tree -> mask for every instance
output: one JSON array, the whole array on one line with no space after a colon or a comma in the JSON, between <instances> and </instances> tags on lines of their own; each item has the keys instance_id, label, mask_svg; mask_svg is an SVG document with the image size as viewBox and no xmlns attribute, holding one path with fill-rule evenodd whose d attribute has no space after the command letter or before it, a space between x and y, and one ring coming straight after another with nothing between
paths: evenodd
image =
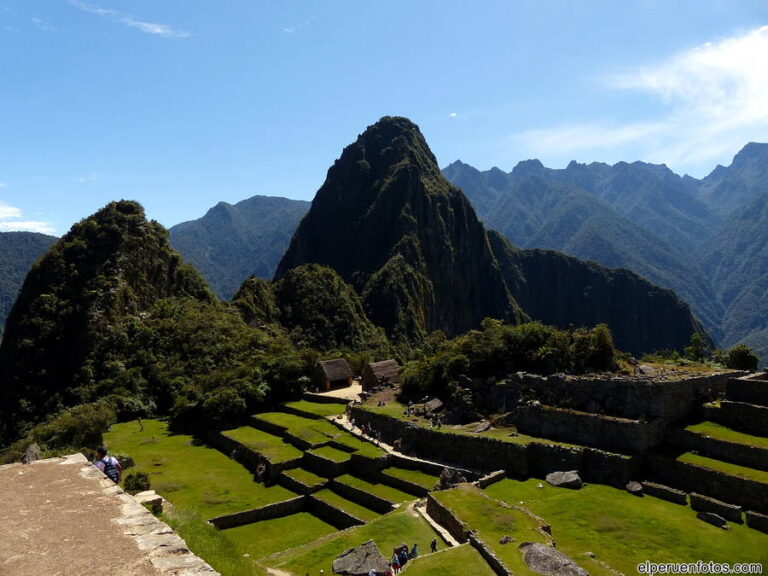
<instances>
[{"instance_id":1,"label":"tree","mask_svg":"<svg viewBox=\"0 0 768 576\"><path fill-rule=\"evenodd\" d=\"M758 358L750 348L743 344L740 344L733 347L728 353L727 363L726 364L728 368L742 370L756 370L758 365Z\"/></svg>"},{"instance_id":2,"label":"tree","mask_svg":"<svg viewBox=\"0 0 768 576\"><path fill-rule=\"evenodd\" d=\"M705 349L703 339L701 333L695 332L691 335L690 346L685 348L685 357L689 360L700 362L704 361L705 355Z\"/></svg>"}]
</instances>

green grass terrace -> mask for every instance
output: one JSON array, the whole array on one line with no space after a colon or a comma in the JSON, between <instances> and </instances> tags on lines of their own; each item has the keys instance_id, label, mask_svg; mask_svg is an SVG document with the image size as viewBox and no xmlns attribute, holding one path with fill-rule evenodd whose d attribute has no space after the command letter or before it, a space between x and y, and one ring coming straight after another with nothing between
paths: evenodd
<instances>
[{"instance_id":1,"label":"green grass terrace","mask_svg":"<svg viewBox=\"0 0 768 576\"><path fill-rule=\"evenodd\" d=\"M324 489L313 494L312 496L322 501L340 509L354 517L365 522L369 522L378 518L380 514L366 507L351 501L336 493L328 489Z\"/></svg>"},{"instance_id":2,"label":"green grass terrace","mask_svg":"<svg viewBox=\"0 0 768 576\"><path fill-rule=\"evenodd\" d=\"M351 454L347 452L327 445L305 451L310 454L314 454L321 457L334 462L339 463L345 462L350 460Z\"/></svg>"},{"instance_id":3,"label":"green grass terrace","mask_svg":"<svg viewBox=\"0 0 768 576\"><path fill-rule=\"evenodd\" d=\"M558 548L573 559L591 574L609 574L608 567L625 574L637 574L637 565L646 560L657 562L694 562L698 560L721 562L757 562L768 563L768 536L743 525L731 524L728 532L698 520L694 511L688 508L649 496L636 497L623 490L596 484L589 484L578 490L556 488L533 478L523 482L507 479L490 486L484 491L492 497L529 510L550 524ZM587 551L596 554L596 559L587 558Z\"/></svg>"},{"instance_id":4,"label":"green grass terrace","mask_svg":"<svg viewBox=\"0 0 768 576\"><path fill-rule=\"evenodd\" d=\"M267 566L299 575L309 574L316 575L322 570L328 575L332 574L332 563L334 558L346 549L358 546L368 540L374 540L384 556L389 558L394 547L406 542L410 546L417 542L421 551L428 551L431 540L437 535L429 524L415 511L402 506L403 508L380 517L367 524L339 532L302 546L276 554L261 561ZM461 568L457 571L458 564L453 564L450 569L441 574L471 573ZM414 570L411 575L428 574L435 574L435 572L422 572ZM484 576L485 572L477 572L479 576Z\"/></svg>"},{"instance_id":5,"label":"green grass terrace","mask_svg":"<svg viewBox=\"0 0 768 576\"><path fill-rule=\"evenodd\" d=\"M291 469L282 471L281 474L289 477L310 488L322 485L329 480L302 468Z\"/></svg>"},{"instance_id":6,"label":"green grass terrace","mask_svg":"<svg viewBox=\"0 0 768 576\"><path fill-rule=\"evenodd\" d=\"M388 467L381 471L385 476L389 476L410 482L420 486L428 490L433 490L438 482L438 477L426 473L419 470L415 470L396 467Z\"/></svg>"},{"instance_id":7,"label":"green grass terrace","mask_svg":"<svg viewBox=\"0 0 768 576\"><path fill-rule=\"evenodd\" d=\"M728 475L758 482L768 484L768 472L714 459L692 452L686 452L676 457L676 461L690 464L717 471Z\"/></svg>"},{"instance_id":8,"label":"green grass terrace","mask_svg":"<svg viewBox=\"0 0 768 576\"><path fill-rule=\"evenodd\" d=\"M313 415L322 418L326 418L330 416L334 416L345 413L346 405L334 403L321 403L302 400L298 401L285 403L286 407L302 412L308 415Z\"/></svg>"},{"instance_id":9,"label":"green grass terrace","mask_svg":"<svg viewBox=\"0 0 768 576\"><path fill-rule=\"evenodd\" d=\"M463 484L454 489L432 493L432 497L453 512L469 529L473 529L479 537L514 574L534 574L522 560L522 555L518 548L519 544L525 542L534 542L549 543L548 537L538 530L540 523L523 511L506 505L499 501L489 497L486 493L470 484ZM505 536L510 536L514 540L508 544L500 544L499 540Z\"/></svg>"},{"instance_id":10,"label":"green grass terrace","mask_svg":"<svg viewBox=\"0 0 768 576\"><path fill-rule=\"evenodd\" d=\"M335 481L364 491L379 497L393 504L414 500L414 496L393 487L380 483L374 483L349 475L343 475L335 478Z\"/></svg>"},{"instance_id":11,"label":"green grass terrace","mask_svg":"<svg viewBox=\"0 0 768 576\"><path fill-rule=\"evenodd\" d=\"M687 426L684 430L717 440L761 448L768 449L768 438L764 437L751 435L728 428L717 423L707 421Z\"/></svg>"},{"instance_id":12,"label":"green grass terrace","mask_svg":"<svg viewBox=\"0 0 768 576\"><path fill-rule=\"evenodd\" d=\"M303 456L303 452L285 441L280 437L249 426L244 426L239 428L231 430L223 431L222 435L238 443L255 452L257 452L273 463L290 461L299 459Z\"/></svg>"}]
</instances>

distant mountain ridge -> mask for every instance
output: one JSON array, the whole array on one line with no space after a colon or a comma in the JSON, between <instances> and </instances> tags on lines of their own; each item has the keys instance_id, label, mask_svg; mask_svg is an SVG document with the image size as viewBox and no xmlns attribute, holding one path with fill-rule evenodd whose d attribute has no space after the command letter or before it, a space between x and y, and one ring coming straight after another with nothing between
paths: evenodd
<instances>
[{"instance_id":1,"label":"distant mountain ridge","mask_svg":"<svg viewBox=\"0 0 768 576\"><path fill-rule=\"evenodd\" d=\"M522 247L550 248L613 267L626 267L662 286L674 289L690 306L723 347L743 341L756 348L763 359L768 360L768 321L761 305L767 288L765 281L768 265L761 254L766 243L762 231L768 228L768 216L763 208L768 201L768 144L749 143L736 155L730 167L719 166L703 180L677 176L664 165L620 162L612 166L602 163L580 164L572 162L563 170L546 169L538 160L522 161L509 174L495 167L483 172L457 160L442 170L445 176L465 191L485 223Z\"/></svg>"},{"instance_id":2,"label":"distant mountain ridge","mask_svg":"<svg viewBox=\"0 0 768 576\"><path fill-rule=\"evenodd\" d=\"M223 299L230 299L245 279L251 275L261 278L271 278L299 222L309 208L309 202L284 198L257 195L232 205L221 201L199 219L178 224L169 229L171 245L189 262L197 267L217 295Z\"/></svg>"},{"instance_id":3,"label":"distant mountain ridge","mask_svg":"<svg viewBox=\"0 0 768 576\"><path fill-rule=\"evenodd\" d=\"M5 232L0 234L0 338L4 332L6 319L17 297L27 273L35 260L56 241L57 237L31 232Z\"/></svg>"}]
</instances>

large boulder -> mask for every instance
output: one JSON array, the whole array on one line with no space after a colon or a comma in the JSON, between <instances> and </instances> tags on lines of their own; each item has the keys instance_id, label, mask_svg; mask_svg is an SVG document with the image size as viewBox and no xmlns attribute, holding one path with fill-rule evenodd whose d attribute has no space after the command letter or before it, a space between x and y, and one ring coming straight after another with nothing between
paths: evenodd
<instances>
[{"instance_id":1,"label":"large boulder","mask_svg":"<svg viewBox=\"0 0 768 576\"><path fill-rule=\"evenodd\" d=\"M453 468L445 467L442 472L438 481L435 487L436 490L445 490L456 487L459 484L467 482L467 478L459 471Z\"/></svg>"},{"instance_id":2,"label":"large boulder","mask_svg":"<svg viewBox=\"0 0 768 576\"><path fill-rule=\"evenodd\" d=\"M575 489L580 489L582 485L582 481L578 474L578 471L572 470L574 471L559 471L550 473L546 477L546 481L553 486Z\"/></svg>"},{"instance_id":3,"label":"large boulder","mask_svg":"<svg viewBox=\"0 0 768 576\"><path fill-rule=\"evenodd\" d=\"M535 572L549 576L590 576L587 572L566 555L552 547L541 543L532 543L528 542L520 545L519 548L522 552L524 561L528 568Z\"/></svg>"},{"instance_id":4,"label":"large boulder","mask_svg":"<svg viewBox=\"0 0 768 576\"><path fill-rule=\"evenodd\" d=\"M389 565L387 561L378 549L374 541L370 540L357 547L349 549L338 556L334 560L332 566L334 573L350 576L368 576L371 569L375 570L377 575L384 576L389 569Z\"/></svg>"}]
</instances>

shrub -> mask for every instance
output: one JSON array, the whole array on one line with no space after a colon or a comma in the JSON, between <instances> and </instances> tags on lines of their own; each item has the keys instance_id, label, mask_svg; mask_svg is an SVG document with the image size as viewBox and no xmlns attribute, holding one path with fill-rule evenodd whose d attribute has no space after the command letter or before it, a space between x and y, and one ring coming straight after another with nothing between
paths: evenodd
<instances>
[{"instance_id":1,"label":"shrub","mask_svg":"<svg viewBox=\"0 0 768 576\"><path fill-rule=\"evenodd\" d=\"M123 486L127 493L134 494L144 491L149 490L151 485L148 474L144 472L137 472L126 475Z\"/></svg>"},{"instance_id":2,"label":"shrub","mask_svg":"<svg viewBox=\"0 0 768 576\"><path fill-rule=\"evenodd\" d=\"M758 358L750 348L743 344L740 344L733 347L728 353L726 364L728 368L740 370L756 370L758 365Z\"/></svg>"}]
</instances>

